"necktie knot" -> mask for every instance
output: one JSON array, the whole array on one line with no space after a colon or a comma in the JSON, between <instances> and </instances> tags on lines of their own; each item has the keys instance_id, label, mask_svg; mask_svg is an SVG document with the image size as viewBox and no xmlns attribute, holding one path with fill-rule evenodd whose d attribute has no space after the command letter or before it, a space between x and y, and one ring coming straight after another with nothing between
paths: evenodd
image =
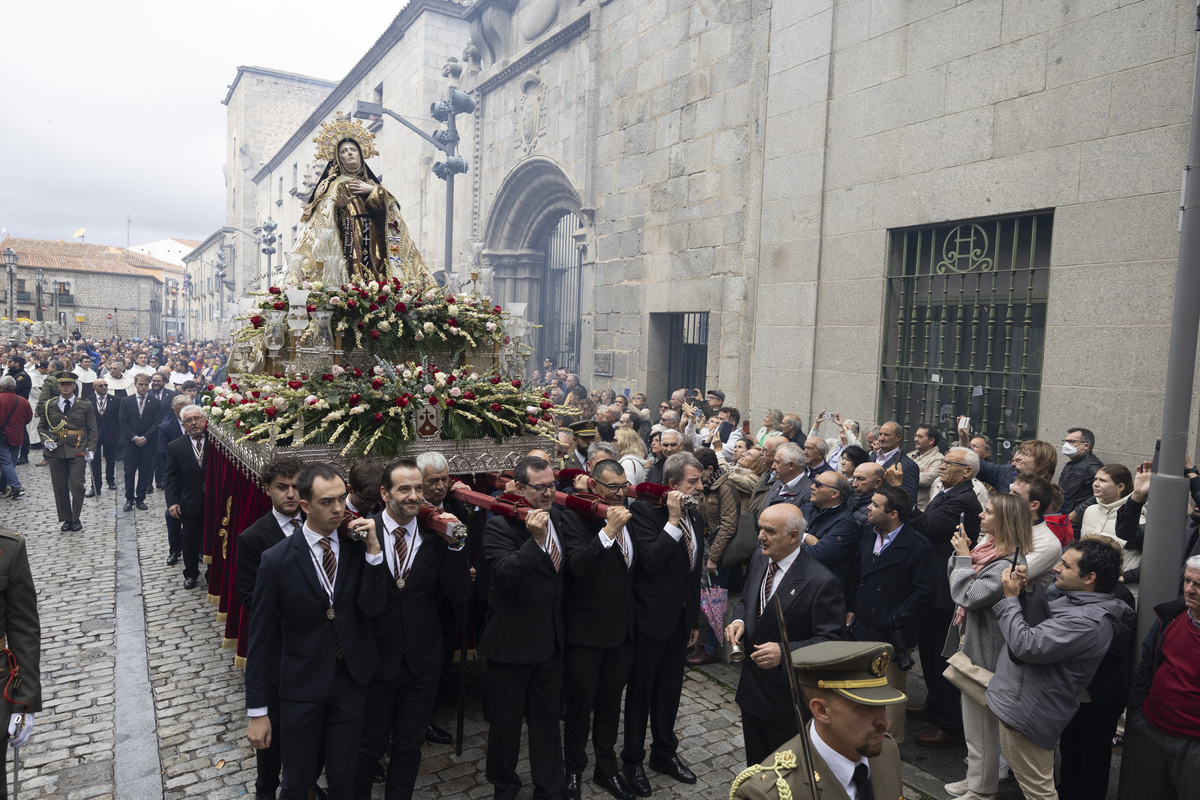
<instances>
[{"instance_id":1,"label":"necktie knot","mask_svg":"<svg viewBox=\"0 0 1200 800\"><path fill-rule=\"evenodd\" d=\"M869 777L869 767L865 762L861 762L855 767L852 778L852 783L855 787L858 800L874 800L874 796Z\"/></svg>"}]
</instances>

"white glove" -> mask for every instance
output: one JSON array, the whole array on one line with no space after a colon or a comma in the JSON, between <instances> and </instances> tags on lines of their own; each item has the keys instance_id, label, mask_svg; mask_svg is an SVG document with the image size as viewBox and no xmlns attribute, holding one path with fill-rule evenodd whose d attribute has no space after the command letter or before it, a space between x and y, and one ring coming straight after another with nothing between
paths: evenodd
<instances>
[{"instance_id":1,"label":"white glove","mask_svg":"<svg viewBox=\"0 0 1200 800\"><path fill-rule=\"evenodd\" d=\"M85 462L91 462L94 457L93 451L87 451L85 457Z\"/></svg>"},{"instance_id":2,"label":"white glove","mask_svg":"<svg viewBox=\"0 0 1200 800\"><path fill-rule=\"evenodd\" d=\"M57 446L55 442L48 440L43 443L43 449L48 452L54 450Z\"/></svg>"},{"instance_id":3,"label":"white glove","mask_svg":"<svg viewBox=\"0 0 1200 800\"><path fill-rule=\"evenodd\" d=\"M21 747L28 743L30 739L34 725L34 715L30 713L21 714L15 713L10 715L10 721L8 726L9 742L12 747ZM24 724L21 723L23 718Z\"/></svg>"}]
</instances>

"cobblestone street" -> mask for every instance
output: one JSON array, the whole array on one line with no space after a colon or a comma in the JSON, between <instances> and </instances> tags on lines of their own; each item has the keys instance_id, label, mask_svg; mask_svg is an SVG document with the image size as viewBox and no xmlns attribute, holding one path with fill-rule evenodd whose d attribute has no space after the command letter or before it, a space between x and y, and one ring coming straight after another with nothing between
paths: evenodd
<instances>
[{"instance_id":1,"label":"cobblestone street","mask_svg":"<svg viewBox=\"0 0 1200 800\"><path fill-rule=\"evenodd\" d=\"M202 587L185 592L180 566L166 567L163 493L147 496L148 511L121 512L122 490L84 501L83 533L61 533L55 515L48 468L34 466L41 453L32 451L30 464L19 470L27 495L13 503L4 500L6 523L26 534L39 599L43 636L42 678L45 700L31 743L21 750L21 800L40 798L210 798L216 800L253 794L254 756L244 737L245 722L241 671L234 666L233 651L221 649L222 629ZM655 797L724 797L743 760L738 712L731 691L705 673L688 671L677 731L682 742L681 755L700 777L697 786L685 786L650 772ZM452 746L425 746L417 796L487 798L492 792L483 775L486 733L480 707L481 665L467 664L468 695L463 756L455 757ZM435 719L453 731L454 708L442 705ZM531 796L527 762L521 761L525 798ZM608 797L588 781L583 797Z\"/></svg>"}]
</instances>

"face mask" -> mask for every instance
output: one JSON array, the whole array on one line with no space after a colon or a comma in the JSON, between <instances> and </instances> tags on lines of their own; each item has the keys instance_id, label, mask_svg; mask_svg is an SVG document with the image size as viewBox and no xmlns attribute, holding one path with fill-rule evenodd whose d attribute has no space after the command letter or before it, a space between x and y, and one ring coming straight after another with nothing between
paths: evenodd
<instances>
[{"instance_id":1,"label":"face mask","mask_svg":"<svg viewBox=\"0 0 1200 800\"><path fill-rule=\"evenodd\" d=\"M1078 454L1078 450L1075 445L1068 442L1063 444L1061 452L1065 456L1069 458Z\"/></svg>"}]
</instances>

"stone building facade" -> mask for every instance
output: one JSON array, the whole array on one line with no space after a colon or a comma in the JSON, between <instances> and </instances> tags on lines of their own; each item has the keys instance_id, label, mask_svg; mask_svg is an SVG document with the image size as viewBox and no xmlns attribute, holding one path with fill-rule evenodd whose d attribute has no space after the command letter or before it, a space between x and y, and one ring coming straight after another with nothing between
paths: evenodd
<instances>
[{"instance_id":1,"label":"stone building facade","mask_svg":"<svg viewBox=\"0 0 1200 800\"><path fill-rule=\"evenodd\" d=\"M540 350L579 370L585 382L663 394L681 384L719 388L754 421L773 406L810 418L825 408L864 421L888 418L948 425L965 413L996 439L1001 454L1022 438L1058 439L1069 425L1087 424L1098 433L1100 456L1131 463L1149 453L1158 432L1178 237L1179 168L1185 163L1196 38L1191 0L1094 0L1069 4L1010 0L478 0L462 9L447 0L410 0L390 29L306 119L279 137L286 142L255 175L260 219L274 201L285 247L300 210L296 195L273 197L264 184L302 192L318 123L367 99L416 117L445 91L440 66L450 54L466 61L461 84L479 103L473 118L458 120L471 171L457 183L455 240L480 237L502 302L528 302ZM443 188L426 170L434 150L389 121L382 126L376 170L400 201L427 261L440 262Z\"/></svg>"},{"instance_id":2,"label":"stone building facade","mask_svg":"<svg viewBox=\"0 0 1200 800\"><path fill-rule=\"evenodd\" d=\"M118 336L125 338L163 335L164 311L175 299L168 296L166 280L182 282L183 270L179 267L130 250L105 245L8 237L0 240L0 251L12 247L18 256L16 281L17 317L37 320L37 269L42 271L43 321L59 319L65 333L78 329L84 336L100 338ZM7 310L7 288L5 284L3 306Z\"/></svg>"}]
</instances>

